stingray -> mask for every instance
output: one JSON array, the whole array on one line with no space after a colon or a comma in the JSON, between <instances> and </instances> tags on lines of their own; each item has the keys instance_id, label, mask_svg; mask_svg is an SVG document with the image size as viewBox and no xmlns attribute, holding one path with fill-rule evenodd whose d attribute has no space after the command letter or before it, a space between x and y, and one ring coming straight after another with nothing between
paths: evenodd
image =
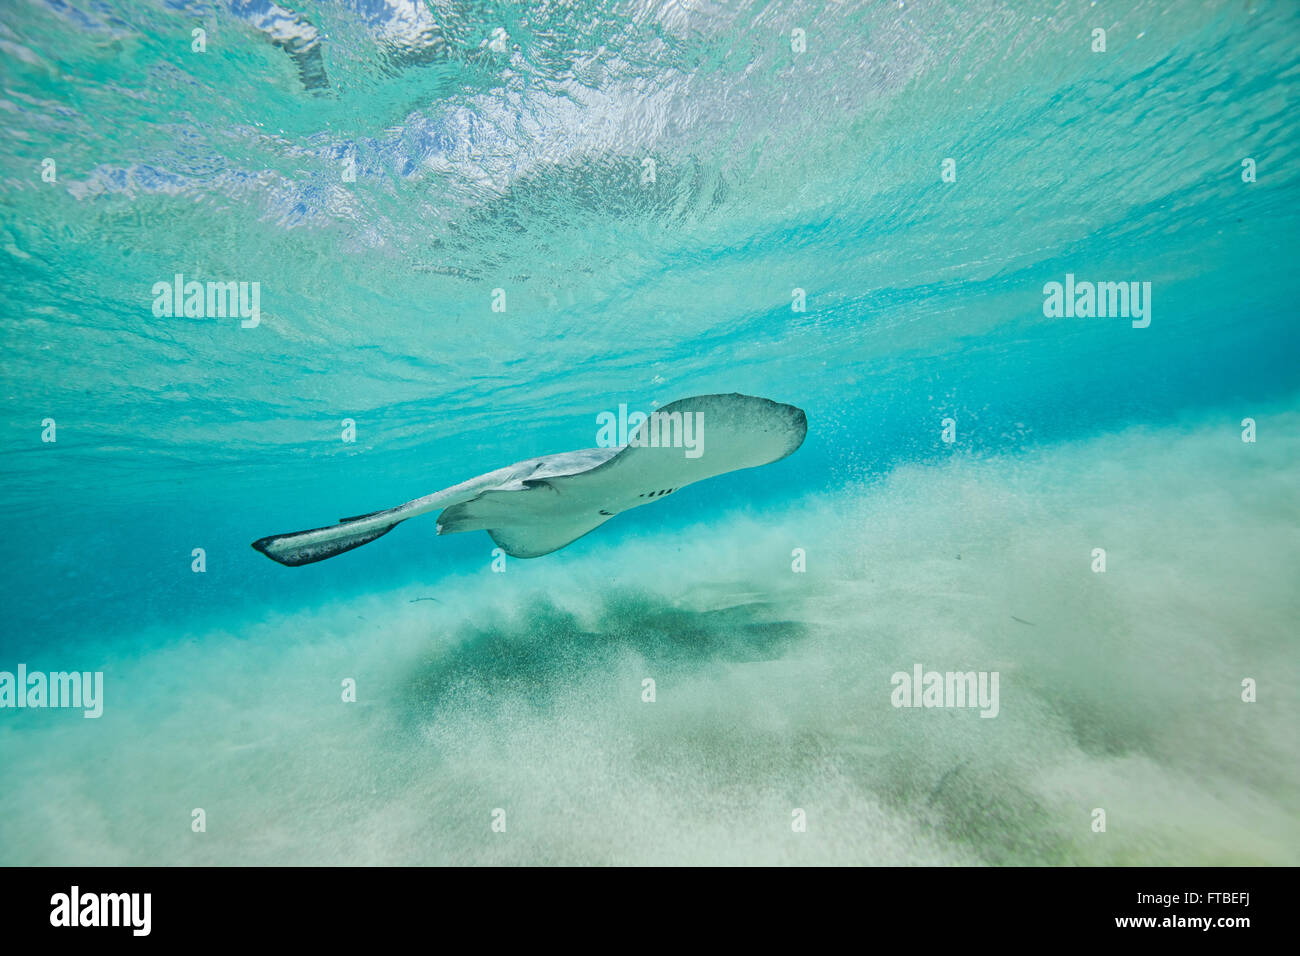
<instances>
[{"instance_id":1,"label":"stingray","mask_svg":"<svg viewBox=\"0 0 1300 956\"><path fill-rule=\"evenodd\" d=\"M695 482L726 473L779 461L799 449L807 432L806 414L798 407L735 393L689 397L660 408L639 425L626 446L580 450L540 457L498 469L390 509L341 520L337 525L261 538L251 546L284 566L298 566L324 560L378 539L403 521L443 508L437 520L438 535L484 530L510 557L535 558L559 550L623 512L655 502ZM695 422L696 435L693 447L682 441L684 422Z\"/></svg>"}]
</instances>

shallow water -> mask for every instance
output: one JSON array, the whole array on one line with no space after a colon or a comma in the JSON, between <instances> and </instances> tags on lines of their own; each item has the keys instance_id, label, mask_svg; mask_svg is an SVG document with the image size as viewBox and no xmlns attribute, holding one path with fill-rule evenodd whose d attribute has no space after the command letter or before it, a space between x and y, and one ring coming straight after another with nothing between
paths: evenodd
<instances>
[{"instance_id":1,"label":"shallow water","mask_svg":"<svg viewBox=\"0 0 1300 956\"><path fill-rule=\"evenodd\" d=\"M1295 580L1300 569L1300 379L1296 358L1296 6L1286 3L1069 4L1048 18L1009 4L386 5L376 0L294 6L297 44L319 31L319 56L277 48L266 35L268 6L54 1L6 9L0 36L3 339L4 622L0 669L104 671L104 712L0 709L0 863L469 863L1296 864L1300 819ZM725 390L764 395L808 411L808 441L786 461L689 487L554 554L492 570L492 541L482 533L439 537L424 517L353 553L298 569L278 567L247 547L256 538L387 507L525 457L593 445L597 412ZM998 714L892 706L892 674L929 670L999 672ZM260 282L260 321L155 316L153 286L180 273L199 280ZM1044 316L1044 283L1078 279L1152 283L1150 321ZM1107 28L1107 52L1091 52L1093 26Z\"/></svg>"}]
</instances>

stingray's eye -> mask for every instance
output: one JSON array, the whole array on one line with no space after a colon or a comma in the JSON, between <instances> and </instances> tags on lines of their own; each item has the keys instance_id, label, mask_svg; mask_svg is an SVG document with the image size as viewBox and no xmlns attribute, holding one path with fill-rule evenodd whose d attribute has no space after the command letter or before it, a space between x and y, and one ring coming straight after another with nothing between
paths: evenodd
<instances>
[{"instance_id":1,"label":"stingray's eye","mask_svg":"<svg viewBox=\"0 0 1300 956\"><path fill-rule=\"evenodd\" d=\"M605 516L612 516L613 513L601 509L598 513Z\"/></svg>"}]
</instances>

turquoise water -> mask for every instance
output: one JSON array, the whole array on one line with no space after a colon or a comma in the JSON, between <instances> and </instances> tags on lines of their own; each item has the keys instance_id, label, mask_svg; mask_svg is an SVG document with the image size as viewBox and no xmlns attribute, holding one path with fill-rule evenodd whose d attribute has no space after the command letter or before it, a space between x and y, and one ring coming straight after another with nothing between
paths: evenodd
<instances>
[{"instance_id":1,"label":"turquoise water","mask_svg":"<svg viewBox=\"0 0 1300 956\"><path fill-rule=\"evenodd\" d=\"M3 289L4 609L0 669L103 671L105 712L0 709L0 863L1296 863L1300 832L1296 578L1300 567L1300 367L1297 363L1297 6L1289 2L676 4L216 3L23 0L0 15L0 280ZM330 562L284 569L248 548L253 540L391 506L521 459L594 445L597 413L734 390L800 406L810 421L807 442L788 460L692 486L548 556L494 570L486 534L436 537L429 517ZM999 671L999 715L892 707L891 675L919 664L941 671ZM185 279L260 283L260 319L155 315L155 285ZM1045 283L1150 282L1150 320L1044 315Z\"/></svg>"}]
</instances>

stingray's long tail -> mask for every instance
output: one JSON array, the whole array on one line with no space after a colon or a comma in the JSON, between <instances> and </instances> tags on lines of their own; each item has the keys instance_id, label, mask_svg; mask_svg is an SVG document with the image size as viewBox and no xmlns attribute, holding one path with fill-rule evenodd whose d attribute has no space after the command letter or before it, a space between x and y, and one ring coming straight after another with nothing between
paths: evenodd
<instances>
[{"instance_id":1,"label":"stingray's long tail","mask_svg":"<svg viewBox=\"0 0 1300 956\"><path fill-rule=\"evenodd\" d=\"M358 547L378 539L411 514L400 514L404 509L395 508L366 515L342 519L337 525L262 538L252 543L252 547L283 565L296 566L317 562Z\"/></svg>"},{"instance_id":2,"label":"stingray's long tail","mask_svg":"<svg viewBox=\"0 0 1300 956\"><path fill-rule=\"evenodd\" d=\"M252 547L283 565L299 566L320 561L359 547L381 537L402 521L474 498L485 489L497 487L519 467L513 466L491 472L392 508L354 517L341 519L337 525L261 538L252 543Z\"/></svg>"}]
</instances>

